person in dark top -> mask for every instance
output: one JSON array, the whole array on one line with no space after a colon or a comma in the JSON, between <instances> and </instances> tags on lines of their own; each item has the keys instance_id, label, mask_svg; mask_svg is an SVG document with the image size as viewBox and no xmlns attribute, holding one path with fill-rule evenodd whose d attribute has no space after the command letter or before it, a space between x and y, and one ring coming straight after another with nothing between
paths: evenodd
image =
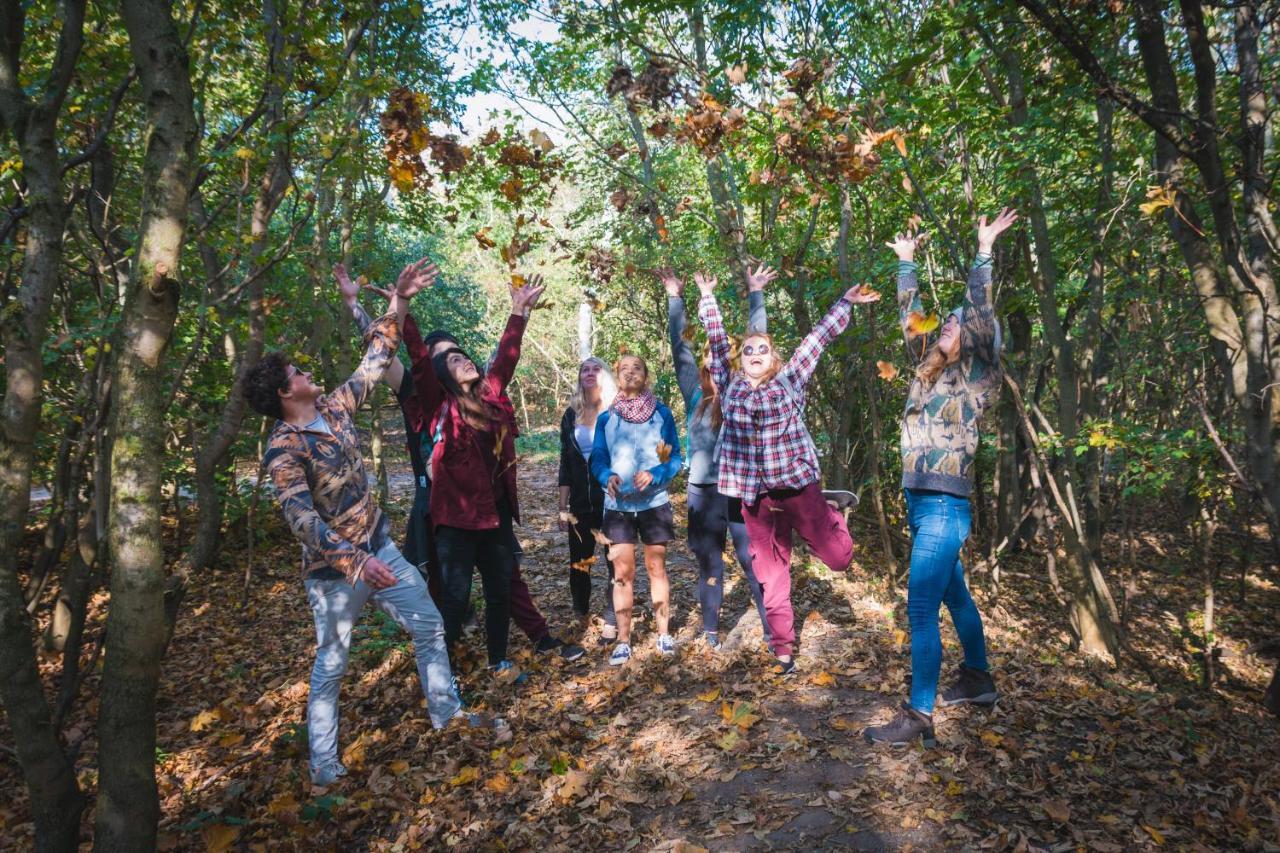
<instances>
[{"instance_id":1,"label":"person in dark top","mask_svg":"<svg viewBox=\"0 0 1280 853\"><path fill-rule=\"evenodd\" d=\"M412 377L399 361L394 360L383 380L394 390L403 415L407 447L415 481L414 499L407 522L403 556L426 574L429 591L434 601L439 601L442 593L440 569L430 515L431 482L429 465L433 441ZM562 641L552 633L533 600L519 570L519 547L513 538L517 561L511 584L511 616L540 654L555 651L567 661L577 660L586 653L580 646ZM407 314L403 336L410 355L428 353L439 343L441 351L457 344L456 337L438 330L429 333L424 341L412 314ZM333 270L343 300L363 335L371 320L358 301L360 286L351 279L345 267L338 263ZM365 284L367 289L389 299L391 291Z\"/></svg>"},{"instance_id":2,"label":"person in dark top","mask_svg":"<svg viewBox=\"0 0 1280 853\"><path fill-rule=\"evenodd\" d=\"M580 364L576 389L562 418L560 431L559 490L559 529L568 534L569 584L574 612L582 620L589 616L593 568L599 541L597 536L603 525L605 489L591 477L589 463L598 416L611 405L617 393L616 383L607 365L600 358L589 357ZM604 626L601 636L603 640L614 640L617 636L616 618L612 601L613 563L606 557L608 584L605 594Z\"/></svg>"}]
</instances>

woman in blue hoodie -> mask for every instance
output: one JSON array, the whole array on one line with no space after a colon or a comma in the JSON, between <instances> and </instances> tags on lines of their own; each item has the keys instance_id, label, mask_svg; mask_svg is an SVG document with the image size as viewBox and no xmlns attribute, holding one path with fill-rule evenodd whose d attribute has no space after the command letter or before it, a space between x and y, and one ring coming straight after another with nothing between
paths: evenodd
<instances>
[{"instance_id":1,"label":"woman in blue hoodie","mask_svg":"<svg viewBox=\"0 0 1280 853\"><path fill-rule=\"evenodd\" d=\"M624 665L631 657L630 637L636 542L643 544L644 560L658 631L656 646L662 655L674 654L675 644L669 632L669 585L665 568L666 544L675 537L667 486L681 470L682 460L675 420L669 408L654 397L646 362L636 355L623 355L614 366L619 393L608 410L598 416L590 460L591 474L606 491L602 534L610 543L608 556L614 567L613 600L619 640L610 658L610 665Z\"/></svg>"}]
</instances>

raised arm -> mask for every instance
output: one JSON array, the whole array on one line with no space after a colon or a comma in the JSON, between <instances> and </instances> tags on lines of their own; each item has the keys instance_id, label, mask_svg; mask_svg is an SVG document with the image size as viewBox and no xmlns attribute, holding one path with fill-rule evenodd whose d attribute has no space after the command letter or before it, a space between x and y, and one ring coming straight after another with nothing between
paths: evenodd
<instances>
[{"instance_id":1,"label":"raised arm","mask_svg":"<svg viewBox=\"0 0 1280 853\"><path fill-rule=\"evenodd\" d=\"M340 403L348 412L353 413L363 404L378 381L380 381L393 361L400 342L400 331L393 313L389 312L370 324L365 337L366 349L360 364L349 378L335 390L332 398Z\"/></svg>"},{"instance_id":2,"label":"raised arm","mask_svg":"<svg viewBox=\"0 0 1280 853\"><path fill-rule=\"evenodd\" d=\"M367 332L373 321L361 305L358 298L360 286L351 279L344 265L339 263L334 265L333 272L341 297L352 317L362 338ZM393 359L383 378L383 382L398 394L405 380L405 369L398 359Z\"/></svg>"},{"instance_id":3,"label":"raised arm","mask_svg":"<svg viewBox=\"0 0 1280 853\"><path fill-rule=\"evenodd\" d=\"M961 336L962 355L967 352L990 365L998 365L999 354L996 349L997 324L992 297L992 252L995 240L1017 220L1017 213L1005 207L990 224L985 216L980 218L978 226L978 250L973 267L970 272L965 294Z\"/></svg>"},{"instance_id":4,"label":"raised arm","mask_svg":"<svg viewBox=\"0 0 1280 853\"><path fill-rule=\"evenodd\" d=\"M717 278L696 272L694 279L701 293L698 309L699 318L707 332L710 351L710 370L713 382L720 393L724 392L731 378L730 347L714 295Z\"/></svg>"},{"instance_id":5,"label":"raised arm","mask_svg":"<svg viewBox=\"0 0 1280 853\"><path fill-rule=\"evenodd\" d=\"M656 272L668 295L668 333L678 385L687 408L692 405L693 398L700 387L700 379L697 361L685 339L686 327L685 305L683 297L685 282L670 268L659 268Z\"/></svg>"},{"instance_id":6,"label":"raised arm","mask_svg":"<svg viewBox=\"0 0 1280 853\"><path fill-rule=\"evenodd\" d=\"M803 340L783 369L797 386L803 387L813 375L821 355L834 339L848 327L854 304L868 304L879 300L879 294L865 286L854 286L843 295Z\"/></svg>"},{"instance_id":7,"label":"raised arm","mask_svg":"<svg viewBox=\"0 0 1280 853\"><path fill-rule=\"evenodd\" d=\"M752 271L748 272L747 280L748 294L748 318L747 333L768 333L767 315L764 298L764 290L766 286L778 277L778 272L770 267L762 264Z\"/></svg>"},{"instance_id":8,"label":"raised arm","mask_svg":"<svg viewBox=\"0 0 1280 853\"><path fill-rule=\"evenodd\" d=\"M533 310L545 289L541 275L532 275L525 285L511 290L512 310L506 327L501 337L491 365L484 376L494 393L502 394L512 379L520 357L522 340L529 313Z\"/></svg>"},{"instance_id":9,"label":"raised arm","mask_svg":"<svg viewBox=\"0 0 1280 853\"><path fill-rule=\"evenodd\" d=\"M922 348L911 345L918 334L911 329L911 315L923 316L923 307L920 299L917 275L917 268L914 258L915 250L926 240L926 234L909 231L896 235L894 240L885 244L893 249L898 260L897 269L897 298L900 326L906 342L909 358L914 362L918 362L922 356Z\"/></svg>"},{"instance_id":10,"label":"raised arm","mask_svg":"<svg viewBox=\"0 0 1280 853\"><path fill-rule=\"evenodd\" d=\"M273 448L266 453L263 464L272 481L278 502L289 525L298 539L312 552L322 556L326 563L339 571L353 584L359 579L372 555L349 542L333 531L315 509L304 467L287 449Z\"/></svg>"}]
</instances>

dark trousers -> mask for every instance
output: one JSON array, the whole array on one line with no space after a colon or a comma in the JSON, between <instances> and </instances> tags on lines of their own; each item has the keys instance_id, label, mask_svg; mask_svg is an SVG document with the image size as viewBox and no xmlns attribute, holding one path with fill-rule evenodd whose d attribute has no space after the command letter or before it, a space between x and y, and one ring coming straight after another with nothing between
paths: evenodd
<instances>
[{"instance_id":1,"label":"dark trousers","mask_svg":"<svg viewBox=\"0 0 1280 853\"><path fill-rule=\"evenodd\" d=\"M570 528L568 536L570 569L569 582L573 609L578 616L586 616L590 611L590 602L592 587L592 570L598 545L593 533L601 529L603 522L603 511L593 513L584 513ZM608 585L604 596L605 602L604 621L609 625L617 625L612 596L614 573L613 563L606 557ZM592 567L585 570L574 568L572 564L582 565L588 558L593 561Z\"/></svg>"},{"instance_id":2,"label":"dark trousers","mask_svg":"<svg viewBox=\"0 0 1280 853\"><path fill-rule=\"evenodd\" d=\"M510 617L527 636L535 644L550 634L546 621L534 602L528 587L522 576L520 562L520 552L512 530L511 536L512 554ZM442 602L443 582L436 546L436 536L423 532L423 543L415 553L424 553L429 590L433 601ZM422 526L426 532L432 530L429 513ZM469 600L462 621L469 619L471 609ZM413 526L406 538L407 543L413 539ZM406 557L409 552L406 545Z\"/></svg>"},{"instance_id":3,"label":"dark trousers","mask_svg":"<svg viewBox=\"0 0 1280 853\"><path fill-rule=\"evenodd\" d=\"M741 511L741 501L720 494L715 484L703 485L689 483L688 488L688 543L697 560L700 574L698 593L704 631L717 632L724 591L725 564L723 555L727 540L731 535L737 557L746 577L751 597L759 613L766 642L770 639L770 629L764 606L762 588L753 571L749 539Z\"/></svg>"},{"instance_id":4,"label":"dark trousers","mask_svg":"<svg viewBox=\"0 0 1280 853\"><path fill-rule=\"evenodd\" d=\"M473 570L480 569L486 609L485 619L489 664L493 666L506 659L511 611L511 586L514 567L512 519L509 505L504 501L498 506L499 528L489 530L470 530L442 525L435 528L436 548L440 566L442 592L440 608L444 621L447 642L454 643L460 638L471 590Z\"/></svg>"}]
</instances>

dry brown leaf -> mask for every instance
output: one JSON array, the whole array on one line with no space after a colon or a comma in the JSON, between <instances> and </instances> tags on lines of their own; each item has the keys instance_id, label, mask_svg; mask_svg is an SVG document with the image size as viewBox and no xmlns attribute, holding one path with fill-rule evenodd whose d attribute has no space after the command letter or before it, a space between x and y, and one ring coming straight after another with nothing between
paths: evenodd
<instances>
[{"instance_id":1,"label":"dry brown leaf","mask_svg":"<svg viewBox=\"0 0 1280 853\"><path fill-rule=\"evenodd\" d=\"M457 775L453 776L448 780L450 785L454 787L459 787L473 783L478 779L480 774L478 768L474 766L468 765L461 768Z\"/></svg>"},{"instance_id":2,"label":"dry brown leaf","mask_svg":"<svg viewBox=\"0 0 1280 853\"><path fill-rule=\"evenodd\" d=\"M899 373L899 369L892 363L880 360L876 360L876 364L879 377L884 380L890 381L897 377Z\"/></svg>"},{"instance_id":3,"label":"dry brown leaf","mask_svg":"<svg viewBox=\"0 0 1280 853\"><path fill-rule=\"evenodd\" d=\"M205 843L207 853L223 853L231 848L238 838L241 830L241 826L221 823L207 824L201 831L201 836Z\"/></svg>"},{"instance_id":4,"label":"dry brown leaf","mask_svg":"<svg viewBox=\"0 0 1280 853\"><path fill-rule=\"evenodd\" d=\"M1066 800L1058 799L1050 799L1042 801L1041 806L1047 816L1052 820L1058 823L1067 823L1070 819L1070 808L1069 804Z\"/></svg>"},{"instance_id":5,"label":"dry brown leaf","mask_svg":"<svg viewBox=\"0 0 1280 853\"><path fill-rule=\"evenodd\" d=\"M573 802L586 795L591 775L585 771L573 769L567 772L562 780L557 796L565 802Z\"/></svg>"}]
</instances>

